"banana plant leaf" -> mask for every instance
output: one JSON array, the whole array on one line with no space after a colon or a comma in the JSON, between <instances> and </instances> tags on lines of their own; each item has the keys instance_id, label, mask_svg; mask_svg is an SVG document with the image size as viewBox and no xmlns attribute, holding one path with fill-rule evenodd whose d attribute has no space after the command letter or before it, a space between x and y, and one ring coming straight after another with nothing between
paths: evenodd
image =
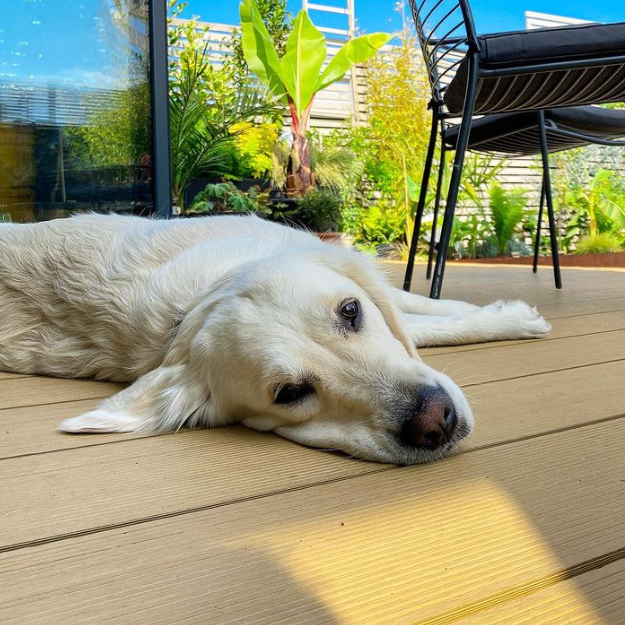
<instances>
[{"instance_id":1,"label":"banana plant leaf","mask_svg":"<svg viewBox=\"0 0 625 625\"><path fill-rule=\"evenodd\" d=\"M326 47L325 36L313 25L306 11L300 11L293 24L292 30L286 44L286 51L282 61L282 70L288 92L299 116L306 109L314 97L316 84L319 77L319 73L326 58Z\"/></svg>"},{"instance_id":2,"label":"banana plant leaf","mask_svg":"<svg viewBox=\"0 0 625 625\"><path fill-rule=\"evenodd\" d=\"M280 59L254 0L243 0L240 9L243 52L249 67L263 82L267 84L274 95L288 95L294 104L297 114L301 115L312 101L316 93L342 78L354 64L365 62L374 56L380 48L391 39L392 35L385 33L376 33L359 37L348 41L328 64L324 71L320 73L327 56L325 36L313 25L306 11L300 11L295 20L286 47L285 55Z\"/></svg>"},{"instance_id":3,"label":"banana plant leaf","mask_svg":"<svg viewBox=\"0 0 625 625\"><path fill-rule=\"evenodd\" d=\"M272 94L276 96L284 96L287 92L287 82L283 74L282 65L274 46L273 42L254 0L243 0L240 6L240 10L242 37L242 46L245 58L250 70L258 76L269 88Z\"/></svg>"},{"instance_id":4,"label":"banana plant leaf","mask_svg":"<svg viewBox=\"0 0 625 625\"><path fill-rule=\"evenodd\" d=\"M319 78L313 92L318 92L339 80L341 80L348 70L354 65L365 62L375 56L379 49L389 41L393 35L386 33L374 33L369 35L365 35L348 41L339 51L330 62L322 74Z\"/></svg>"}]
</instances>

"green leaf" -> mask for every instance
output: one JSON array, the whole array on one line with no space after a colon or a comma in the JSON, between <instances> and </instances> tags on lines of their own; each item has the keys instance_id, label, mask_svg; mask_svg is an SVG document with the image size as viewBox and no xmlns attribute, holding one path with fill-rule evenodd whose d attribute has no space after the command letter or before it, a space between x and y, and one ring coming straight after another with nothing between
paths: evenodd
<instances>
[{"instance_id":1,"label":"green leaf","mask_svg":"<svg viewBox=\"0 0 625 625\"><path fill-rule=\"evenodd\" d=\"M306 11L302 10L297 16L293 24L292 30L286 45L286 52L282 60L282 71L288 91L295 105L298 116L307 108L312 101L321 68L326 58L326 48L325 37L313 24Z\"/></svg>"},{"instance_id":2,"label":"green leaf","mask_svg":"<svg viewBox=\"0 0 625 625\"><path fill-rule=\"evenodd\" d=\"M612 201L608 200L602 208L602 212L617 225L621 228L625 228L625 212L622 206Z\"/></svg>"},{"instance_id":3,"label":"green leaf","mask_svg":"<svg viewBox=\"0 0 625 625\"><path fill-rule=\"evenodd\" d=\"M283 78L281 63L270 35L262 19L254 0L243 0L240 6L241 27L242 35L242 47L245 59L251 71L257 75L269 88L272 94L278 96L283 96L288 91Z\"/></svg>"},{"instance_id":4,"label":"green leaf","mask_svg":"<svg viewBox=\"0 0 625 625\"><path fill-rule=\"evenodd\" d=\"M326 88L333 83L342 79L346 72L354 65L365 62L373 57L381 47L387 43L394 35L386 33L374 33L350 40L343 46L330 62L318 80L314 89L315 93Z\"/></svg>"},{"instance_id":5,"label":"green leaf","mask_svg":"<svg viewBox=\"0 0 625 625\"><path fill-rule=\"evenodd\" d=\"M408 197L411 202L418 202L419 198L421 185L413 180L410 176L406 177L408 189Z\"/></svg>"}]
</instances>

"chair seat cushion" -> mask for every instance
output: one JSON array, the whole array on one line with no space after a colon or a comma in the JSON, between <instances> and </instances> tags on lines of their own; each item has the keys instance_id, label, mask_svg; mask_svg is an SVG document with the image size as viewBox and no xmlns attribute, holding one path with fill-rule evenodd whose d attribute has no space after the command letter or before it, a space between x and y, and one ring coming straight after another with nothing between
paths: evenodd
<instances>
[{"instance_id":1,"label":"chair seat cushion","mask_svg":"<svg viewBox=\"0 0 625 625\"><path fill-rule=\"evenodd\" d=\"M484 67L515 66L529 64L618 55L625 55L625 22L613 24L594 24L566 27L538 29L480 36L478 39L480 47L480 64Z\"/></svg>"},{"instance_id":2,"label":"chair seat cushion","mask_svg":"<svg viewBox=\"0 0 625 625\"><path fill-rule=\"evenodd\" d=\"M486 115L473 121L469 141L469 150L480 151L511 155L527 155L540 153L540 142L537 113L533 112ZM613 140L625 137L625 110L614 110L591 106L584 106L549 110L545 111L545 120L554 122L559 128L584 134L587 138L566 137L548 131L548 150L552 152L578 147L592 143L592 139ZM448 128L445 137L447 148L455 149L460 126L456 125Z\"/></svg>"},{"instance_id":3,"label":"chair seat cushion","mask_svg":"<svg viewBox=\"0 0 625 625\"><path fill-rule=\"evenodd\" d=\"M480 77L474 114L521 111L621 101L625 100L625 59L625 23L604 25L598 24L558 28L552 28L479 36L479 65L481 69L511 70L510 76ZM463 109L467 83L468 61L465 57L444 95L445 104L451 113L460 113ZM550 71L541 71L541 65L548 63L590 59L622 59L617 63L576 69L566 68ZM520 66L529 66L529 72L514 75L512 71Z\"/></svg>"}]
</instances>

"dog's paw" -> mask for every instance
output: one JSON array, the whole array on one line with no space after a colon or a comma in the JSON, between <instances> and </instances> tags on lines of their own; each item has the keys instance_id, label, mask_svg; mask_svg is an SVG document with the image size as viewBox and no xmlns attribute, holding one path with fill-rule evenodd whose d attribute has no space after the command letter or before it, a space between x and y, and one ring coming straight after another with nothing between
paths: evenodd
<instances>
[{"instance_id":1,"label":"dog's paw","mask_svg":"<svg viewBox=\"0 0 625 625\"><path fill-rule=\"evenodd\" d=\"M73 433L99 433L122 432L128 432L137 431L139 424L139 419L125 415L115 414L102 409L97 409L78 416L64 420L59 424L58 429L64 432Z\"/></svg>"},{"instance_id":2,"label":"dog's paw","mask_svg":"<svg viewBox=\"0 0 625 625\"><path fill-rule=\"evenodd\" d=\"M502 302L504 301L497 301L485 308L494 311L500 316L505 319L507 326L509 323L510 338L518 339L533 338L544 338L551 329L551 326L538 311L537 308L529 306L527 303L520 301Z\"/></svg>"}]
</instances>

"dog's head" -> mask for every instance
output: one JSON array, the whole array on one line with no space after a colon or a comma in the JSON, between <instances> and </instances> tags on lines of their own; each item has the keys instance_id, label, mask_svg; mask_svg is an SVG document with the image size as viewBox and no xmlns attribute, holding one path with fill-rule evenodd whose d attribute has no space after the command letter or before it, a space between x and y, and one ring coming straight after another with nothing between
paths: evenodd
<instances>
[{"instance_id":1,"label":"dog's head","mask_svg":"<svg viewBox=\"0 0 625 625\"><path fill-rule=\"evenodd\" d=\"M238 269L226 277L219 287L201 298L181 323L167 358L170 365L185 363L183 381L178 375L177 394L192 393L193 399L185 402L187 414L164 414L156 425L165 429L184 423L190 425L240 422L253 429L273 432L297 442L316 447L341 450L353 456L381 462L408 464L428 461L443 456L470 432L474 420L462 391L447 377L422 363L407 332L403 316L392 301L389 288L374 268L356 253L323 246L295 256L276 256Z\"/></svg>"}]
</instances>

